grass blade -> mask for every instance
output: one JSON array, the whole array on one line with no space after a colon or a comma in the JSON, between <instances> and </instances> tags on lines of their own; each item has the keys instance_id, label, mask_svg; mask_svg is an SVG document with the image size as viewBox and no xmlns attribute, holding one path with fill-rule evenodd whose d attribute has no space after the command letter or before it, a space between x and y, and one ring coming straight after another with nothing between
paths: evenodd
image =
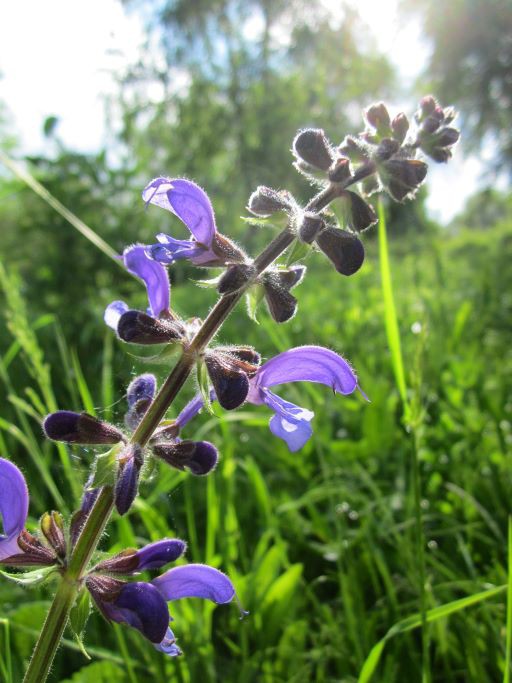
<instances>
[{"instance_id":1,"label":"grass blade","mask_svg":"<svg viewBox=\"0 0 512 683\"><path fill-rule=\"evenodd\" d=\"M392 626L382 640L373 647L365 661L362 668L358 679L358 683L368 683L374 674L387 641L395 636L412 630L422 625L422 616L419 612L398 622ZM473 595L450 602L427 611L426 616L428 622L431 623L472 606L487 600L505 591L507 585L504 585L487 590L482 591Z\"/></svg>"},{"instance_id":2,"label":"grass blade","mask_svg":"<svg viewBox=\"0 0 512 683\"><path fill-rule=\"evenodd\" d=\"M508 571L507 594L507 611L506 634L506 656L504 676L504 683L510 683L511 663L512 637L512 516L508 516Z\"/></svg>"}]
</instances>

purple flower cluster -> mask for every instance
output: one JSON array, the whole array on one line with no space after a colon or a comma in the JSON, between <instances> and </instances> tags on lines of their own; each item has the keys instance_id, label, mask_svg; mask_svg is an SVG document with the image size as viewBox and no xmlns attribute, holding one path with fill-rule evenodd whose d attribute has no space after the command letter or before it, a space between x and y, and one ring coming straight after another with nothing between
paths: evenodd
<instances>
[{"instance_id":1,"label":"purple flower cluster","mask_svg":"<svg viewBox=\"0 0 512 683\"><path fill-rule=\"evenodd\" d=\"M310 202L302 207L290 193L259 186L249 199L248 209L260 222L272 225L284 218L284 229L255 260L218 230L212 205L205 191L189 179L157 177L141 193L146 206L153 204L175 215L191 234L187 240L160 233L152 245L135 244L127 247L121 257L126 269L145 285L149 305L142 311L116 299L106 307L104 321L124 343L157 346L158 359L165 361L181 348L181 358L159 392L156 377L148 372L134 378L127 388L124 424L121 428L89 414L62 409L47 416L42 425L47 437L57 441L108 447L107 451L97 455L79 507L67 525L58 511L42 515L39 534L25 530L29 499L24 477L15 465L0 458L0 511L4 532L0 537L0 563L15 567L42 566L65 577L76 546L97 520L91 512L98 500L124 515L129 511L147 474L149 458L159 459L172 467L201 477L214 471L219 455L213 443L182 438L182 431L204 406L216 400L224 410L233 410L246 403L271 409L270 431L296 453L312 436L313 411L288 401L273 391L281 385L298 382L320 383L346 396L360 389L355 371L343 357L329 349L313 345L291 348L262 363L260 353L248 344L216 345L211 341L237 302L246 295L250 317L255 317L257 304L264 299L272 319L281 324L293 319L299 303L291 291L305 279L306 267L296 262L310 249L322 252L342 276L353 276L364 263L365 251L360 235L378 221L369 197L382 189L398 202L413 198L426 176L427 164L417 156L420 151L436 161L447 161L460 134L452 127L455 111L441 108L432 96L422 99L411 130L406 114L400 113L392 119L383 103L374 104L365 111L365 130L357 136L348 136L336 147L320 129L301 129L293 141L294 167L320 189ZM196 596L220 604L231 602L236 594L230 579L218 569L200 564L179 565L149 580L139 580L141 572L160 570L182 557L187 546L183 540L165 538L138 549L128 548L85 569L79 578L106 619L136 628L158 649L172 657L181 654L170 626L169 601ZM197 267L222 269L219 275L205 284L215 286L221 297L204 324L199 318L183 319L171 308L171 288L166 267L185 259ZM167 419L164 413L192 370L200 390L174 420ZM288 265L280 265L277 258L292 246ZM328 211L331 202L336 202L337 212Z\"/></svg>"},{"instance_id":2,"label":"purple flower cluster","mask_svg":"<svg viewBox=\"0 0 512 683\"><path fill-rule=\"evenodd\" d=\"M85 584L100 611L108 620L126 624L138 630L161 651L171 656L181 655L169 623L172 619L167 606L167 602L189 597L199 597L220 604L229 603L235 595L234 587L228 577L217 569L206 565L194 564L183 565L169 570L149 581L127 582L124 577L136 576L144 571L157 570L180 558L186 550L186 543L178 539L164 539L145 546L139 550L128 549L99 563L90 570L85 578ZM0 535L0 563L13 566L50 565L62 566L55 551L61 544L58 532L45 530L45 515L42 520L41 527L49 547L43 545L40 541L25 530L29 504L28 488L22 473L15 465L0 457L0 516L3 520L5 535ZM34 554L39 547L47 554L34 562ZM82 507L91 507L89 499ZM66 552L60 558L65 562Z\"/></svg>"}]
</instances>

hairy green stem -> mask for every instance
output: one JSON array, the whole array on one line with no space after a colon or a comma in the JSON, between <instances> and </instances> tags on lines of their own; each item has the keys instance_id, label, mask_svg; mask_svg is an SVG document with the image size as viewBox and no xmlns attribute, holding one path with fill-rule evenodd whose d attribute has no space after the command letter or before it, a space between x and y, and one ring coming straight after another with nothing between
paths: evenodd
<instances>
[{"instance_id":1,"label":"hairy green stem","mask_svg":"<svg viewBox=\"0 0 512 683\"><path fill-rule=\"evenodd\" d=\"M114 495L112 486L104 486L88 516L48 613L24 679L24 683L44 683L58 647L72 607L89 563L112 513L114 505ZM254 278L237 291L221 296L182 355L166 380L131 438L131 442L145 446L192 371L198 356L208 345L247 290L254 283ZM295 235L289 225L269 243L254 261L257 277L283 253L293 242ZM311 200L305 209L309 211L321 211L339 194L335 185L329 185Z\"/></svg>"}]
</instances>

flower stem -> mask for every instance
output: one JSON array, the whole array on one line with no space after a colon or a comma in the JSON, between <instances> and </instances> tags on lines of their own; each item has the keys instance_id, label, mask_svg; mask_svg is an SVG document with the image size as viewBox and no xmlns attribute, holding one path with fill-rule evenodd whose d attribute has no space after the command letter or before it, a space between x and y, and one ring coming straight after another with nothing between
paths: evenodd
<instances>
[{"instance_id":1,"label":"flower stem","mask_svg":"<svg viewBox=\"0 0 512 683\"><path fill-rule=\"evenodd\" d=\"M45 682L86 569L112 513L114 504L113 487L104 486L88 516L48 613L24 679L24 683L41 683ZM252 279L237 291L221 296L182 355L166 380L131 438L132 442L145 446L192 371L199 353L204 350L253 282ZM290 246L295 238L294 231L287 225L254 260L257 277ZM338 194L335 187L330 185L315 196L306 207L308 211L319 211L327 206Z\"/></svg>"}]
</instances>

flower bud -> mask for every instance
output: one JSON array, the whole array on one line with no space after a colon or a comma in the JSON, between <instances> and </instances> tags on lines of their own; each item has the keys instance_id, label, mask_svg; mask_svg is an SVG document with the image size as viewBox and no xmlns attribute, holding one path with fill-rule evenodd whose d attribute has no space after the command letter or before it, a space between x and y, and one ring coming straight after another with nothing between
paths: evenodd
<instances>
[{"instance_id":1,"label":"flower bud","mask_svg":"<svg viewBox=\"0 0 512 683\"><path fill-rule=\"evenodd\" d=\"M380 143L375 153L375 158L377 162L381 162L390 159L393 155L397 153L400 148L400 144L397 140L390 138L384 138Z\"/></svg>"},{"instance_id":2,"label":"flower bud","mask_svg":"<svg viewBox=\"0 0 512 683\"><path fill-rule=\"evenodd\" d=\"M335 162L328 175L329 180L334 183L342 183L346 181L351 175L350 164L350 160L345 157L339 157Z\"/></svg>"},{"instance_id":3,"label":"flower bud","mask_svg":"<svg viewBox=\"0 0 512 683\"><path fill-rule=\"evenodd\" d=\"M218 451L212 443L200 441L200 442L186 440L175 443L161 443L153 445L152 449L155 456L163 460L171 466L179 470L189 469L191 473L197 476L202 476L207 474L215 468L218 460Z\"/></svg>"},{"instance_id":4,"label":"flower bud","mask_svg":"<svg viewBox=\"0 0 512 683\"><path fill-rule=\"evenodd\" d=\"M406 136L409 129L409 121L404 113L399 113L395 117L391 123L391 127L393 138L401 144L404 142Z\"/></svg>"},{"instance_id":5,"label":"flower bud","mask_svg":"<svg viewBox=\"0 0 512 683\"><path fill-rule=\"evenodd\" d=\"M138 490L139 473L143 463L143 452L140 444L129 444L121 453L118 460L119 466L117 479L115 487L114 497L116 509L121 516L127 513L130 508L137 494Z\"/></svg>"},{"instance_id":6,"label":"flower bud","mask_svg":"<svg viewBox=\"0 0 512 683\"><path fill-rule=\"evenodd\" d=\"M415 193L425 178L427 173L428 168L427 164L421 161L412 159L390 159L384 163L380 174L384 185L388 192L395 200L400 202L407 198L411 198Z\"/></svg>"},{"instance_id":7,"label":"flower bud","mask_svg":"<svg viewBox=\"0 0 512 683\"><path fill-rule=\"evenodd\" d=\"M334 156L333 151L322 129L305 129L298 133L293 142L293 152L298 159L301 159L315 168L325 171L329 169L333 161Z\"/></svg>"},{"instance_id":8,"label":"flower bud","mask_svg":"<svg viewBox=\"0 0 512 683\"><path fill-rule=\"evenodd\" d=\"M238 290L249 282L249 280L255 276L257 272L253 264L235 264L230 266L221 277L218 283L217 289L220 294L231 293Z\"/></svg>"},{"instance_id":9,"label":"flower bud","mask_svg":"<svg viewBox=\"0 0 512 683\"><path fill-rule=\"evenodd\" d=\"M451 127L444 127L433 137L433 145L440 147L448 147L454 145L458 141L460 136L460 132L456 129Z\"/></svg>"},{"instance_id":10,"label":"flower bud","mask_svg":"<svg viewBox=\"0 0 512 683\"><path fill-rule=\"evenodd\" d=\"M129 310L120 317L117 329L117 333L120 339L128 343L132 343L148 345L174 342L181 341L184 336L184 330L182 325L177 322L164 320L154 318L143 312L134 310Z\"/></svg>"},{"instance_id":11,"label":"flower bud","mask_svg":"<svg viewBox=\"0 0 512 683\"><path fill-rule=\"evenodd\" d=\"M390 117L387 109L383 102L382 102L371 105L366 111L365 115L367 122L382 135L386 135L389 133L390 123Z\"/></svg>"},{"instance_id":12,"label":"flower bud","mask_svg":"<svg viewBox=\"0 0 512 683\"><path fill-rule=\"evenodd\" d=\"M343 194L343 198L347 199L349 203L348 218L348 225L351 230L357 232L361 232L365 230L376 223L378 219L375 211L372 206L365 201L355 192L346 190Z\"/></svg>"},{"instance_id":13,"label":"flower bud","mask_svg":"<svg viewBox=\"0 0 512 683\"><path fill-rule=\"evenodd\" d=\"M359 139L349 135L347 135L339 146L338 151L341 155L346 156L353 162L364 162L369 160L371 147Z\"/></svg>"},{"instance_id":14,"label":"flower bud","mask_svg":"<svg viewBox=\"0 0 512 683\"><path fill-rule=\"evenodd\" d=\"M227 410L231 410L240 406L246 399L249 389L249 380L246 371L240 367L244 362L217 351L209 351L205 354L204 359L209 376L215 390L216 395L219 402L222 407Z\"/></svg>"},{"instance_id":15,"label":"flower bud","mask_svg":"<svg viewBox=\"0 0 512 683\"><path fill-rule=\"evenodd\" d=\"M218 347L217 350L225 352L254 367L258 367L261 361L261 356L254 348L247 346L238 346L236 347ZM254 370L249 370L248 374L252 374Z\"/></svg>"},{"instance_id":16,"label":"flower bud","mask_svg":"<svg viewBox=\"0 0 512 683\"><path fill-rule=\"evenodd\" d=\"M297 308L297 300L287 289L283 287L274 279L268 276L263 280L265 299L270 313L273 319L278 323L283 323L288 321L295 315Z\"/></svg>"},{"instance_id":17,"label":"flower bud","mask_svg":"<svg viewBox=\"0 0 512 683\"><path fill-rule=\"evenodd\" d=\"M286 192L280 192L264 186L260 186L250 196L247 209L254 214L262 217L266 217L278 211L290 211L293 207L293 202L291 196Z\"/></svg>"},{"instance_id":18,"label":"flower bud","mask_svg":"<svg viewBox=\"0 0 512 683\"><path fill-rule=\"evenodd\" d=\"M86 413L78 413L71 411L58 411L47 416L43 422L43 429L47 437L51 440L82 444L116 444L125 439L123 433L114 426L106 422L101 421Z\"/></svg>"},{"instance_id":19,"label":"flower bud","mask_svg":"<svg viewBox=\"0 0 512 683\"><path fill-rule=\"evenodd\" d=\"M314 241L319 232L325 228L325 221L320 215L307 212L303 214L303 216L298 231L298 236L301 241L310 244Z\"/></svg>"},{"instance_id":20,"label":"flower bud","mask_svg":"<svg viewBox=\"0 0 512 683\"><path fill-rule=\"evenodd\" d=\"M354 274L361 266L364 260L364 248L362 242L355 236L345 231L331 227L327 227L316 237L316 244L331 261L339 273L348 276Z\"/></svg>"},{"instance_id":21,"label":"flower bud","mask_svg":"<svg viewBox=\"0 0 512 683\"><path fill-rule=\"evenodd\" d=\"M431 95L427 95L420 100L420 110L424 117L425 117L433 113L438 105L436 99Z\"/></svg>"},{"instance_id":22,"label":"flower bud","mask_svg":"<svg viewBox=\"0 0 512 683\"><path fill-rule=\"evenodd\" d=\"M64 533L64 528L62 515L54 510L51 514L47 512L42 516L40 523L41 530L50 545L54 550L58 557L63 558L66 556L66 541Z\"/></svg>"}]
</instances>

